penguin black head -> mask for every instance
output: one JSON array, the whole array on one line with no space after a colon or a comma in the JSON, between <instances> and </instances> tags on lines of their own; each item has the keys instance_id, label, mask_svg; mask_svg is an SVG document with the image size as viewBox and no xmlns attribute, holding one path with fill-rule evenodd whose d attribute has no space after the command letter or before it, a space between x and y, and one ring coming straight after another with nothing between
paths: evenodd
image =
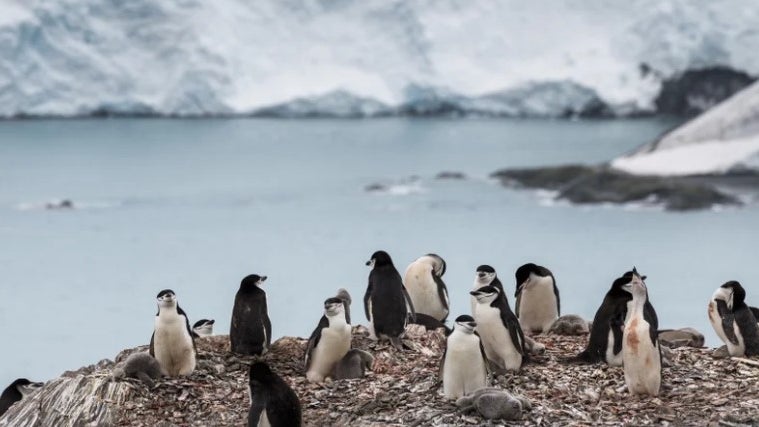
<instances>
[{"instance_id":1,"label":"penguin black head","mask_svg":"<svg viewBox=\"0 0 759 427\"><path fill-rule=\"evenodd\" d=\"M19 392L22 396L26 396L33 391L39 389L45 384L41 382L32 382L26 378L19 378L12 382L9 386L9 388L13 388Z\"/></svg>"},{"instance_id":2,"label":"penguin black head","mask_svg":"<svg viewBox=\"0 0 759 427\"><path fill-rule=\"evenodd\" d=\"M252 364L249 370L249 383L252 387L255 383L264 384L270 384L275 376L267 364L259 361Z\"/></svg>"},{"instance_id":3,"label":"penguin black head","mask_svg":"<svg viewBox=\"0 0 759 427\"><path fill-rule=\"evenodd\" d=\"M476 280L480 283L485 284L489 284L496 277L496 273L494 268L488 265L480 265L476 271Z\"/></svg>"},{"instance_id":4,"label":"penguin black head","mask_svg":"<svg viewBox=\"0 0 759 427\"><path fill-rule=\"evenodd\" d=\"M426 256L434 258L438 261L437 265L435 267L435 274L440 277L441 277L445 274L446 270L446 263L444 259L438 255L434 253L430 253L425 255Z\"/></svg>"},{"instance_id":5,"label":"penguin black head","mask_svg":"<svg viewBox=\"0 0 759 427\"><path fill-rule=\"evenodd\" d=\"M252 274L245 277L241 282L240 288L248 288L259 287L267 280L267 276L260 276L256 274Z\"/></svg>"},{"instance_id":6,"label":"penguin black head","mask_svg":"<svg viewBox=\"0 0 759 427\"><path fill-rule=\"evenodd\" d=\"M160 309L162 307L167 308L176 306L176 297L175 292L169 289L166 289L159 292L156 298Z\"/></svg>"},{"instance_id":7,"label":"penguin black head","mask_svg":"<svg viewBox=\"0 0 759 427\"><path fill-rule=\"evenodd\" d=\"M324 301L324 308L326 316L334 316L344 312L344 301L340 298L336 297L332 297Z\"/></svg>"},{"instance_id":8,"label":"penguin black head","mask_svg":"<svg viewBox=\"0 0 759 427\"><path fill-rule=\"evenodd\" d=\"M193 329L199 327L207 325L212 325L216 322L215 321L214 319L200 319L202 320L198 320L193 326Z\"/></svg>"},{"instance_id":9,"label":"penguin black head","mask_svg":"<svg viewBox=\"0 0 759 427\"><path fill-rule=\"evenodd\" d=\"M199 336L209 336L213 334L213 326L215 322L213 319L202 319L194 323L192 331Z\"/></svg>"},{"instance_id":10,"label":"penguin black head","mask_svg":"<svg viewBox=\"0 0 759 427\"><path fill-rule=\"evenodd\" d=\"M729 309L731 309L736 305L744 303L746 295L745 290L739 282L734 280L724 283L715 293L713 299L721 299L725 301Z\"/></svg>"},{"instance_id":11,"label":"penguin black head","mask_svg":"<svg viewBox=\"0 0 759 427\"><path fill-rule=\"evenodd\" d=\"M497 287L488 285L477 289L470 292L470 296L471 295L476 298L479 303L489 303L499 297L500 291Z\"/></svg>"},{"instance_id":12,"label":"penguin black head","mask_svg":"<svg viewBox=\"0 0 759 427\"><path fill-rule=\"evenodd\" d=\"M466 315L461 315L456 318L454 328L462 331L468 333L473 333L476 326L477 325L475 321L472 316Z\"/></svg>"},{"instance_id":13,"label":"penguin black head","mask_svg":"<svg viewBox=\"0 0 759 427\"><path fill-rule=\"evenodd\" d=\"M539 276L544 276L545 268L544 268L533 263L528 263L521 266L517 269L515 273L516 283L517 287L527 281L531 274L535 274Z\"/></svg>"},{"instance_id":14,"label":"penguin black head","mask_svg":"<svg viewBox=\"0 0 759 427\"><path fill-rule=\"evenodd\" d=\"M370 260L366 262L366 265L372 267L372 268L377 267L388 265L393 265L392 259L387 252L383 251L377 251L370 256Z\"/></svg>"}]
</instances>

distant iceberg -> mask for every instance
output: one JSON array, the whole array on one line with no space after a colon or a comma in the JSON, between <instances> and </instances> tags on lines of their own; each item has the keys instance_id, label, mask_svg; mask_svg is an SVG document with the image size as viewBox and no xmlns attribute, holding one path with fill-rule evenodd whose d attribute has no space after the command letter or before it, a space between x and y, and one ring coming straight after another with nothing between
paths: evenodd
<instances>
[{"instance_id":1,"label":"distant iceberg","mask_svg":"<svg viewBox=\"0 0 759 427\"><path fill-rule=\"evenodd\" d=\"M640 148L628 155L616 159L611 162L612 167L632 174L674 176L724 173L738 169L755 169L759 164L759 81L685 124L667 133L657 140Z\"/></svg>"}]
</instances>

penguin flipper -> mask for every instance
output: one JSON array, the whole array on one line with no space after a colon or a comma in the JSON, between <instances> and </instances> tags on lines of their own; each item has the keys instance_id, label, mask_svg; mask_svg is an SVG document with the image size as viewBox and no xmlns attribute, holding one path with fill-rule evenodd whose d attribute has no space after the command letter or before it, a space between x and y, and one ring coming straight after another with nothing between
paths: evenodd
<instances>
[{"instance_id":1,"label":"penguin flipper","mask_svg":"<svg viewBox=\"0 0 759 427\"><path fill-rule=\"evenodd\" d=\"M405 301L407 311L407 315L411 320L412 323L416 322L416 313L411 299L404 285L401 285L401 287Z\"/></svg>"},{"instance_id":2,"label":"penguin flipper","mask_svg":"<svg viewBox=\"0 0 759 427\"><path fill-rule=\"evenodd\" d=\"M320 320L317 326L312 333L309 339L304 359L305 370L308 371L310 364L312 360L312 352L317 346L320 340L321 336L322 329L329 326L329 321L326 316L323 315Z\"/></svg>"},{"instance_id":3,"label":"penguin flipper","mask_svg":"<svg viewBox=\"0 0 759 427\"><path fill-rule=\"evenodd\" d=\"M190 326L188 318L186 314L182 308L178 305L177 306L177 310L178 314L184 317L186 325L186 328L191 338L193 345L193 349L196 350L195 338L199 336L193 332Z\"/></svg>"},{"instance_id":4,"label":"penguin flipper","mask_svg":"<svg viewBox=\"0 0 759 427\"><path fill-rule=\"evenodd\" d=\"M149 354L154 357L155 357L154 344L155 330L151 336L151 338L149 348Z\"/></svg>"},{"instance_id":5,"label":"penguin flipper","mask_svg":"<svg viewBox=\"0 0 759 427\"><path fill-rule=\"evenodd\" d=\"M750 310L753 315L758 322L759 322L759 308L755 307L749 307Z\"/></svg>"},{"instance_id":6,"label":"penguin flipper","mask_svg":"<svg viewBox=\"0 0 759 427\"><path fill-rule=\"evenodd\" d=\"M614 341L613 346L613 354L615 355L619 354L622 350L623 342L624 326L624 322L627 312L626 305L623 305L612 318L609 325L611 330ZM650 331L654 331L656 333L654 328L650 327Z\"/></svg>"},{"instance_id":7,"label":"penguin flipper","mask_svg":"<svg viewBox=\"0 0 759 427\"><path fill-rule=\"evenodd\" d=\"M475 330L474 334L478 337L479 341L479 347L482 359L484 363L486 374L486 375L491 372L490 370L490 366L488 362L488 359L483 346L481 337L479 335Z\"/></svg>"},{"instance_id":8,"label":"penguin flipper","mask_svg":"<svg viewBox=\"0 0 759 427\"><path fill-rule=\"evenodd\" d=\"M262 413L266 410L265 404L262 402L258 402L254 399L251 405L248 418L248 426L258 426L261 418Z\"/></svg>"},{"instance_id":9,"label":"penguin flipper","mask_svg":"<svg viewBox=\"0 0 759 427\"><path fill-rule=\"evenodd\" d=\"M266 336L266 348L268 349L271 345L271 323L270 319L268 315L268 309L267 305L266 298L263 297L261 307L261 316L263 320L263 325L265 330Z\"/></svg>"},{"instance_id":10,"label":"penguin flipper","mask_svg":"<svg viewBox=\"0 0 759 427\"><path fill-rule=\"evenodd\" d=\"M720 316L722 320L723 331L726 337L732 344L737 345L739 344L739 341L735 334L735 332L733 328L733 324L735 320L734 316L730 309L727 307L727 303L723 300L719 299L721 300L716 300L717 309Z\"/></svg>"},{"instance_id":11,"label":"penguin flipper","mask_svg":"<svg viewBox=\"0 0 759 427\"><path fill-rule=\"evenodd\" d=\"M372 318L370 314L370 298L372 293L373 287L371 277L371 273L370 275L366 292L363 299L364 303L364 307L366 319L370 321L371 321Z\"/></svg>"},{"instance_id":12,"label":"penguin flipper","mask_svg":"<svg viewBox=\"0 0 759 427\"><path fill-rule=\"evenodd\" d=\"M550 276L553 282L553 289L556 300L557 308L557 315L561 317L561 312L560 297L558 288L555 277L551 273Z\"/></svg>"},{"instance_id":13,"label":"penguin flipper","mask_svg":"<svg viewBox=\"0 0 759 427\"><path fill-rule=\"evenodd\" d=\"M400 351L404 351L404 345L402 341L399 337L388 337L389 340L391 344L396 350Z\"/></svg>"},{"instance_id":14,"label":"penguin flipper","mask_svg":"<svg viewBox=\"0 0 759 427\"><path fill-rule=\"evenodd\" d=\"M447 313L449 310L449 298L447 288L441 277L435 274L433 269L432 275L433 279L437 286L438 296ZM439 320L446 320L444 318Z\"/></svg>"},{"instance_id":15,"label":"penguin flipper","mask_svg":"<svg viewBox=\"0 0 759 427\"><path fill-rule=\"evenodd\" d=\"M445 363L447 352L447 343L446 343L439 366L438 376L439 380L443 381L444 373Z\"/></svg>"}]
</instances>

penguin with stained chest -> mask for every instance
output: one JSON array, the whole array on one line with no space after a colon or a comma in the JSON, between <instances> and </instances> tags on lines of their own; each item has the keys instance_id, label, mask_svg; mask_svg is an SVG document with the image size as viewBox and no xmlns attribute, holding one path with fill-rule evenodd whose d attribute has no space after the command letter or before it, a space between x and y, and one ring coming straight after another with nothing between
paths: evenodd
<instances>
[{"instance_id":1,"label":"penguin with stained chest","mask_svg":"<svg viewBox=\"0 0 759 427\"><path fill-rule=\"evenodd\" d=\"M364 299L364 307L366 316L369 321L370 338L374 339L387 338L395 348L401 350L402 346L401 338L404 334L410 315L412 320L416 318L413 305L404 286L400 275L394 266L391 257L384 251L376 251L365 265L372 267L368 280L368 284Z\"/></svg>"},{"instance_id":2,"label":"penguin with stained chest","mask_svg":"<svg viewBox=\"0 0 759 427\"><path fill-rule=\"evenodd\" d=\"M268 314L266 292L262 289L263 283L267 280L267 276L260 276L256 274L250 274L243 279L236 294L233 309L229 334L232 352L247 355L262 355L267 351L271 343L271 324Z\"/></svg>"},{"instance_id":3,"label":"penguin with stained chest","mask_svg":"<svg viewBox=\"0 0 759 427\"><path fill-rule=\"evenodd\" d=\"M249 391L251 403L248 416L247 427L300 427L302 423L302 413L301 404L296 393L280 376L273 372L267 364L259 361L252 364L249 370Z\"/></svg>"},{"instance_id":4,"label":"penguin with stained chest","mask_svg":"<svg viewBox=\"0 0 759 427\"><path fill-rule=\"evenodd\" d=\"M473 316L488 360L499 370L519 370L526 356L525 345L525 338L517 317L511 310L505 294L495 286L489 285L470 292L477 302Z\"/></svg>"},{"instance_id":5,"label":"penguin with stained chest","mask_svg":"<svg viewBox=\"0 0 759 427\"><path fill-rule=\"evenodd\" d=\"M404 283L417 315L424 314L442 322L447 318L449 311L449 298L447 288L442 277L446 270L446 263L438 254L427 254L412 262L407 268L404 277Z\"/></svg>"},{"instance_id":6,"label":"penguin with stained chest","mask_svg":"<svg viewBox=\"0 0 759 427\"><path fill-rule=\"evenodd\" d=\"M729 281L719 287L714 293L708 307L708 317L716 333L725 344L730 355L739 357L759 355L759 329L752 309L745 304L746 291L738 281Z\"/></svg>"},{"instance_id":7,"label":"penguin with stained chest","mask_svg":"<svg viewBox=\"0 0 759 427\"><path fill-rule=\"evenodd\" d=\"M440 371L440 376L443 382L444 396L449 399L457 399L487 386L487 358L481 340L475 329L477 325L473 318L468 315L462 315L456 318L453 330L447 338L446 345L441 362Z\"/></svg>"},{"instance_id":8,"label":"penguin with stained chest","mask_svg":"<svg viewBox=\"0 0 759 427\"><path fill-rule=\"evenodd\" d=\"M622 348L624 325L627 316L628 306L632 299L632 285L633 271L628 271L614 281L595 314L586 348L571 360L575 362L586 363L598 363L604 361L612 366L622 366L623 361ZM658 329L658 320L655 310L647 299L644 305L644 316L647 322ZM640 278L645 281L646 276Z\"/></svg>"},{"instance_id":9,"label":"penguin with stained chest","mask_svg":"<svg viewBox=\"0 0 759 427\"><path fill-rule=\"evenodd\" d=\"M644 308L648 298L646 285L634 268L631 283L632 299L628 309L627 318L624 325L623 342L623 367L626 384L629 392L634 395L641 395L658 396L661 384L661 353L658 338L658 325L653 325L648 322L644 313Z\"/></svg>"},{"instance_id":10,"label":"penguin with stained chest","mask_svg":"<svg viewBox=\"0 0 759 427\"><path fill-rule=\"evenodd\" d=\"M154 332L151 338L149 352L158 362L164 375L172 377L183 375L189 375L195 369L196 361L196 349L193 334L186 313L179 307L175 293L169 289L164 289L157 294L158 311L156 315Z\"/></svg>"},{"instance_id":11,"label":"penguin with stained chest","mask_svg":"<svg viewBox=\"0 0 759 427\"><path fill-rule=\"evenodd\" d=\"M489 265L481 265L477 267L475 278L472 289L473 291L486 286L491 285L499 289L500 292L503 293L503 286L497 276L495 269ZM471 309L473 315L477 302L476 298L473 295L470 300L471 302Z\"/></svg>"},{"instance_id":12,"label":"penguin with stained chest","mask_svg":"<svg viewBox=\"0 0 759 427\"><path fill-rule=\"evenodd\" d=\"M5 388L0 396L0 417L15 403L22 400L24 398L40 388L44 385L42 382L32 382L25 378L18 378Z\"/></svg>"},{"instance_id":13,"label":"penguin with stained chest","mask_svg":"<svg viewBox=\"0 0 759 427\"><path fill-rule=\"evenodd\" d=\"M350 350L351 344L351 326L346 320L343 300L336 297L327 299L324 303L324 314L309 339L305 356L306 376L309 382L321 383L331 376L336 366Z\"/></svg>"},{"instance_id":14,"label":"penguin with stained chest","mask_svg":"<svg viewBox=\"0 0 759 427\"><path fill-rule=\"evenodd\" d=\"M520 266L516 271L515 276L516 280L515 307L515 313L518 318L523 329L528 334L533 333L537 334L548 331L552 325L560 315L560 302L559 293L554 276L548 268L531 263Z\"/></svg>"}]
</instances>

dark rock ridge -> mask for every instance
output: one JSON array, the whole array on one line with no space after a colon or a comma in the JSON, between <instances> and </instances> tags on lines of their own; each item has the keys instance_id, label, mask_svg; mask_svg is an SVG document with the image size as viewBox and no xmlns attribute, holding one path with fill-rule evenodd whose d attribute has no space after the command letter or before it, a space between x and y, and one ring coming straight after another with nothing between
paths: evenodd
<instances>
[{"instance_id":1,"label":"dark rock ridge","mask_svg":"<svg viewBox=\"0 0 759 427\"><path fill-rule=\"evenodd\" d=\"M634 175L613 169L605 165L594 166L576 165L568 165L523 169L505 169L494 172L491 177L499 179L504 186L557 191L556 199L565 200L577 204L611 203L615 204L642 203L663 206L667 211L686 211L710 208L717 205L742 205L741 201L735 196L719 189L709 181L708 177L667 177ZM718 177L721 183L725 185L725 177Z\"/></svg>"},{"instance_id":2,"label":"dark rock ridge","mask_svg":"<svg viewBox=\"0 0 759 427\"><path fill-rule=\"evenodd\" d=\"M684 116L691 116L699 114L705 111L751 84L756 78L742 71L722 66L715 66L706 68L690 70L663 80L660 92L655 100L656 109L657 113Z\"/></svg>"}]
</instances>

